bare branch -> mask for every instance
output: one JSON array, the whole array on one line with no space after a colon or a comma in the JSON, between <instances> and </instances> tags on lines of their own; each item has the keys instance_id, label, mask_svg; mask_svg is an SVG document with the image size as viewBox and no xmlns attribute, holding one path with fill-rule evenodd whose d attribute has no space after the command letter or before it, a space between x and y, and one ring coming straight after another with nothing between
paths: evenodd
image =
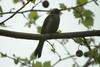
<instances>
[{"instance_id":1,"label":"bare branch","mask_svg":"<svg viewBox=\"0 0 100 67\"><path fill-rule=\"evenodd\" d=\"M21 14L26 13L32 11L38 11L43 12L47 12L49 10L39 10L33 9L35 10L31 9L29 10L21 11L17 12L17 14ZM7 14L12 14L16 12L10 11L10 12L6 12L0 13L0 14L4 14L2 15Z\"/></svg>"},{"instance_id":2,"label":"bare branch","mask_svg":"<svg viewBox=\"0 0 100 67\"><path fill-rule=\"evenodd\" d=\"M48 12L50 10L41 10L37 9L39 10L35 9L32 9L34 8L28 10L22 11L18 11L17 14L21 14L26 13L31 11L35 11L44 12ZM79 5L67 8L67 10L74 9L78 7L83 6L89 3L93 2L94 1L90 1ZM7 14L12 14L17 12L13 12L11 11L9 12L4 12L0 13L0 14L4 14L2 15ZM41 2L40 0L39 4ZM38 4L37 2L36 6ZM33 7L34 7L34 6L33 5Z\"/></svg>"},{"instance_id":3,"label":"bare branch","mask_svg":"<svg viewBox=\"0 0 100 67\"><path fill-rule=\"evenodd\" d=\"M65 48L65 50L69 56L72 56L65 46L58 41L56 42L60 43L63 48L64 50ZM77 66L78 67L80 67L78 63L76 62L75 58L71 57L71 58L73 61Z\"/></svg>"},{"instance_id":4,"label":"bare branch","mask_svg":"<svg viewBox=\"0 0 100 67\"><path fill-rule=\"evenodd\" d=\"M20 8L12 15L0 23L1 24L5 24L3 23L10 19L14 16L22 9L31 1L28 1L27 3Z\"/></svg>"},{"instance_id":5,"label":"bare branch","mask_svg":"<svg viewBox=\"0 0 100 67\"><path fill-rule=\"evenodd\" d=\"M91 63L91 59L93 58L89 58L85 64L84 63L83 67L88 67Z\"/></svg>"},{"instance_id":6,"label":"bare branch","mask_svg":"<svg viewBox=\"0 0 100 67\"><path fill-rule=\"evenodd\" d=\"M71 56L60 59L53 64L52 67L53 67L60 62L71 58L75 56L73 55L71 55Z\"/></svg>"}]
</instances>

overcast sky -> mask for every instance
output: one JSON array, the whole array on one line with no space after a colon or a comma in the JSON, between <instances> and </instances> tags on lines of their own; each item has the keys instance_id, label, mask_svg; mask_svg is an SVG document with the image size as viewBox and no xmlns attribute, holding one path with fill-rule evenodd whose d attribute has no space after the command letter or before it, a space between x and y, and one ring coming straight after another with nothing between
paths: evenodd
<instances>
[{"instance_id":1,"label":"overcast sky","mask_svg":"<svg viewBox=\"0 0 100 67\"><path fill-rule=\"evenodd\" d=\"M4 53L6 53L10 56L12 56L14 54L17 56L25 57L29 57L30 55L35 49L37 47L38 41L34 40L25 40L12 38L1 36L0 37L0 51ZM81 31L88 30L82 25L78 25L78 20L74 18L73 14L71 13L73 12L63 11L61 17L60 25L59 29L63 32ZM8 27L4 29L6 29L16 31L22 32L33 33L37 33L36 28L37 27L33 25L31 28L24 27L25 22L27 22L27 21L24 17L23 19L23 15L15 15L14 18L13 18L6 22L6 24ZM44 62L47 61L51 61L52 64L56 62L58 59L57 55L56 55L49 50L51 49L50 44L49 46L47 42L46 43L45 41L45 45L43 49L42 57L39 59L37 59ZM92 29L96 30L100 30L100 22L99 24L100 20L99 21L100 13L100 7L95 5L94 3L91 3L86 6L87 9L91 9L94 12L95 16L94 27ZM59 7L58 3L64 3L69 7L74 6L72 5L76 5L75 4L74 0L48 0L50 1L50 5L48 9L53 8L57 8ZM0 3L1 7L2 5L4 11L10 11L11 8L16 8L17 10L20 6L21 8L21 3L19 3L15 5L13 5L12 0L4 0L0 1ZM0 61L0 66L5 67L19 67L19 66L14 64L12 60L7 58L1 58ZM75 54L75 53L78 49L78 47L76 43L74 43L71 39L68 44L67 42L66 48L69 50L71 54ZM59 53L60 53L62 57L64 57L68 56L66 52L59 43L55 42L57 41L50 40L50 42L55 44L55 47ZM72 59L68 59L68 60L63 61L56 65L55 67L64 67L66 66L71 67L73 63ZM47 15L47 13L43 12L39 13L39 14L41 17L37 20L37 24L41 26L44 20ZM83 59L85 58L83 57L81 58L77 58L78 63L80 64L84 64L85 63L81 61L87 61ZM41 4L40 4L34 9L45 9L47 8L43 8ZM26 9L30 9L30 7L34 4L29 4L29 5L24 8ZM8 15L3 17L5 18L4 19L0 17L0 21L4 20L6 18L10 16ZM96 37L96 41L97 43L100 42L100 37ZM88 50L84 47L80 47L80 49L85 50L83 51ZM100 0L99 0L99 4L100 2ZM1 26L0 28L2 28Z\"/></svg>"}]
</instances>

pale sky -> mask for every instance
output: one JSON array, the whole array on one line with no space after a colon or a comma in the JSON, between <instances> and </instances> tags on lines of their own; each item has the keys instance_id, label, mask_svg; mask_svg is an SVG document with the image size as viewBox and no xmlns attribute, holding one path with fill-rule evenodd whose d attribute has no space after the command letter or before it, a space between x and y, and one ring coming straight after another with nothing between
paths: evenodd
<instances>
[{"instance_id":1,"label":"pale sky","mask_svg":"<svg viewBox=\"0 0 100 67\"><path fill-rule=\"evenodd\" d=\"M25 57L29 57L33 51L34 51L38 44L38 41L34 40L28 40L22 39L24 40L12 38L8 37L0 36L0 51L4 53L6 53L10 56L12 56L14 53L16 56ZM73 12L64 11L62 15L61 16L60 26L59 28L62 32L66 32L81 31L88 30L82 25L78 25L78 20L74 18L73 14L71 13ZM23 15L15 15L14 18L13 18L6 22L6 24L8 27L6 29L14 31L24 32L31 33L37 33L36 30L36 26L33 25L31 28L24 27L25 22L27 22L27 20L23 18ZM50 51L51 47L46 41L43 49L42 56L40 59L36 59L41 61L43 62L47 61L51 61L51 64L54 64L58 59L57 55L56 55ZM65 3L68 7L74 6L72 5L76 5L75 4L74 0L70 1L72 0L48 0L50 1L50 5L49 8L43 8L41 4L40 4L34 9L44 9L57 8L60 6L57 4L61 3ZM91 3L86 6L87 9L91 9L94 12L95 16L94 27L92 29L96 30L100 30L100 25L99 21L100 13L100 7L95 5L94 3ZM2 0L0 3L1 6L5 8L2 9L5 11L10 11L11 8L16 8L17 10L20 6L21 8L21 3L19 3L15 5L13 5L12 0ZM0 58L0 66L5 67L19 67L19 65L15 65L13 62L13 60L6 58ZM75 53L78 49L78 47L76 43L75 43L71 40L68 41L70 42L65 45L68 50L71 54L75 54ZM64 57L68 56L66 52L59 43L55 42L57 41L50 40L50 42L55 44L55 47L58 52L59 52L62 57ZM73 62L72 59L68 59L68 60L63 61L57 64L55 67L66 67L64 66L72 67ZM37 20L37 24L41 26L44 20L47 15L47 13L43 12L39 13L39 14L41 17ZM75 57L77 58L76 61L81 65L85 63L83 62L87 60L84 60L84 57L80 58ZM0 17L0 21L4 20L5 18L9 17L9 15L5 15L4 18L4 19ZM25 9L30 9L30 7L34 4L29 4L31 5L27 5ZM97 43L100 42L100 37L96 37L96 41ZM80 49L85 51L88 50L84 47L80 47ZM1 26L0 28L2 28ZM98 67L97 65L96 67ZM100 1L99 2L100 4Z\"/></svg>"}]
</instances>

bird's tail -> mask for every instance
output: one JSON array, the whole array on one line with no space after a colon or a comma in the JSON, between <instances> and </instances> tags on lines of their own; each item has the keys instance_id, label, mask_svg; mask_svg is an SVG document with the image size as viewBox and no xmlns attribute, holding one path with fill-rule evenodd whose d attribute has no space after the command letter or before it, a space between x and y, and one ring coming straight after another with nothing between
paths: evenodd
<instances>
[{"instance_id":1,"label":"bird's tail","mask_svg":"<svg viewBox=\"0 0 100 67\"><path fill-rule=\"evenodd\" d=\"M38 45L34 53L35 56L41 57L42 49L43 48L44 40L40 40Z\"/></svg>"}]
</instances>

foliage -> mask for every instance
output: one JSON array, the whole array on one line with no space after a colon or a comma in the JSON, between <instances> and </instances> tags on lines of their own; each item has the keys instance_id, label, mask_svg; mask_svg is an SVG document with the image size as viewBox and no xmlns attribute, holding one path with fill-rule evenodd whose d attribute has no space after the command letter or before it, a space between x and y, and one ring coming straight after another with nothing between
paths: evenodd
<instances>
[{"instance_id":1,"label":"foliage","mask_svg":"<svg viewBox=\"0 0 100 67\"><path fill-rule=\"evenodd\" d=\"M66 10L67 8L67 6L65 4L61 3L60 2L59 6L61 9Z\"/></svg>"},{"instance_id":2,"label":"foliage","mask_svg":"<svg viewBox=\"0 0 100 67\"><path fill-rule=\"evenodd\" d=\"M37 1L35 0L29 0L33 3L35 3Z\"/></svg>"},{"instance_id":3,"label":"foliage","mask_svg":"<svg viewBox=\"0 0 100 67\"><path fill-rule=\"evenodd\" d=\"M37 32L40 33L41 31L41 26L40 26L36 23L40 16L39 17L39 12L45 11L43 12L48 12L52 11L50 9L48 10L39 10L33 9L40 3L47 2L49 3L45 5L47 9L49 5L50 4L48 0L41 1L37 2L37 0L13 0L12 2L15 4L23 2L24 3L23 6L14 12L11 10L8 12L4 12L2 5L0 5L0 17L4 17L2 16L8 14L13 14L10 17L1 22L0 21L0 25L3 24L5 24L5 22L12 18L13 18L14 15L18 14L22 14L27 21L26 26L31 27L33 26L31 25L35 25L37 29ZM69 57L62 58L61 56L56 50L54 46L54 44L52 44L47 41L50 45L51 45L52 49L51 51L58 56L59 60L53 65L52 66L50 61L43 62L43 63L39 61L36 61L37 57L34 56L34 50L33 52L30 56L30 58L24 58L18 57L15 55L13 55L13 57L8 56L8 54L3 54L5 53L0 52L0 56L1 58L5 58L5 57L9 58L13 60L15 64L19 64L19 62L21 66L26 66L30 67L28 66L35 67L52 67L61 61L66 60L69 58L72 58L73 60L75 63L76 64L73 64L73 67L78 66L76 62L75 62L75 58L74 60L73 57L75 57L75 54L74 56L70 54L70 52L65 47L67 43L68 41L69 43L68 39L63 39L59 40L55 40L60 44L61 44L66 51L69 56ZM63 12L63 10L71 12L72 9L73 16L74 16L76 20L77 18L79 22L77 23L81 24L88 29L88 30L92 28L94 24L94 19L95 15L93 11L92 13L92 10L88 9L85 8L85 5L89 3L93 2L97 5L98 5L97 0L90 1L88 0L76 0L76 6L70 7L69 8L66 4L62 3L59 3L59 7ZM76 56L78 56L79 57L83 56L84 53L84 57L87 58L91 59L91 58L93 59L88 62L89 63L91 64L89 65L96 64L100 64L100 44L96 44L98 45L91 48L91 44L95 45L96 43L95 44L95 39L91 37L89 38L82 37L84 38L79 37L77 38L73 38L72 40L79 45L84 46L89 49L87 50L89 51L85 52L81 51L83 50L77 50L76 52ZM31 1L32 6L33 7L28 10L24 11L23 10L21 12L21 9L23 9L26 5L30 3ZM23 14L27 13L27 18L26 15ZM61 31L57 32L60 33L61 33ZM42 6L45 8L43 4Z\"/></svg>"},{"instance_id":4,"label":"foliage","mask_svg":"<svg viewBox=\"0 0 100 67\"><path fill-rule=\"evenodd\" d=\"M25 24L29 27L31 27L32 24L37 24L35 22L39 17L37 12L33 11L31 11L28 15L28 20L30 21Z\"/></svg>"},{"instance_id":5,"label":"foliage","mask_svg":"<svg viewBox=\"0 0 100 67\"><path fill-rule=\"evenodd\" d=\"M75 18L79 18L79 23L83 24L85 27L90 28L92 27L94 23L94 18L93 20L94 15L92 11L88 9L85 9L84 6L80 6L80 7L75 8L73 12L75 17ZM77 0L77 5L84 4L88 2L88 0Z\"/></svg>"},{"instance_id":6,"label":"foliage","mask_svg":"<svg viewBox=\"0 0 100 67\"><path fill-rule=\"evenodd\" d=\"M38 26L37 28L37 32L40 33L41 33L41 26Z\"/></svg>"},{"instance_id":7,"label":"foliage","mask_svg":"<svg viewBox=\"0 0 100 67\"><path fill-rule=\"evenodd\" d=\"M80 5L88 2L88 0L77 0L77 5Z\"/></svg>"},{"instance_id":8,"label":"foliage","mask_svg":"<svg viewBox=\"0 0 100 67\"><path fill-rule=\"evenodd\" d=\"M13 4L14 2L15 4L19 2L21 0L13 0Z\"/></svg>"},{"instance_id":9,"label":"foliage","mask_svg":"<svg viewBox=\"0 0 100 67\"><path fill-rule=\"evenodd\" d=\"M30 12L28 16L29 22L30 24L34 23L35 25L35 22L38 18L39 17L37 12L31 11L33 12Z\"/></svg>"}]
</instances>

